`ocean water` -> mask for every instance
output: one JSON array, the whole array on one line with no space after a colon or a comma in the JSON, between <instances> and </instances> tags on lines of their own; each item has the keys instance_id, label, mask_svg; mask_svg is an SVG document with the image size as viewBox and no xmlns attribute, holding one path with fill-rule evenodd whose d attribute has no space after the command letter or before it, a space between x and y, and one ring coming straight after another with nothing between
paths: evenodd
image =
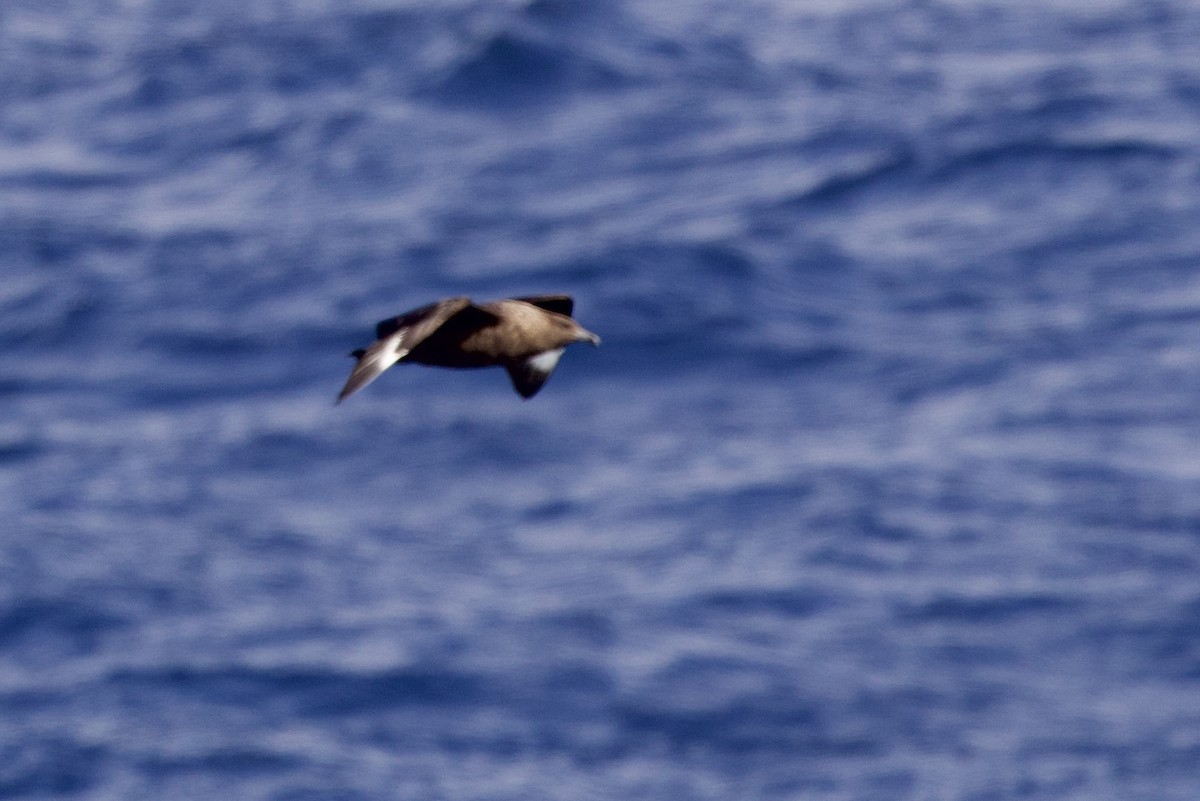
<instances>
[{"instance_id":1,"label":"ocean water","mask_svg":"<svg viewBox=\"0 0 1200 801\"><path fill-rule=\"evenodd\" d=\"M422 799L754 799L1195 801L1200 792L1200 11L1190 2L940 0L399 2L363 0L160 2L6 0L0 14L0 791L2 799ZM559 291L576 296L576 315L604 346L571 348L540 396L523 403L500 372L396 368L336 409L332 402L375 321L453 293L485 299Z\"/></svg>"}]
</instances>

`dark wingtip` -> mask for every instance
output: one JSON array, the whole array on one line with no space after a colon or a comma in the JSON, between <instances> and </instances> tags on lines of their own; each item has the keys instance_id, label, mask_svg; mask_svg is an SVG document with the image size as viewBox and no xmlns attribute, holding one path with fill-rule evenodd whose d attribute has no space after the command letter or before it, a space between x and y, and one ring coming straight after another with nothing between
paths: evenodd
<instances>
[{"instance_id":1,"label":"dark wingtip","mask_svg":"<svg viewBox=\"0 0 1200 801\"><path fill-rule=\"evenodd\" d=\"M334 406L340 405L344 399L352 393L349 382L345 385L334 402ZM355 358L357 360L361 360L366 351L365 348L359 348L350 352L348 356Z\"/></svg>"},{"instance_id":2,"label":"dark wingtip","mask_svg":"<svg viewBox=\"0 0 1200 801\"><path fill-rule=\"evenodd\" d=\"M340 392L334 403L335 406L339 405L357 389L357 387L352 389L349 381L346 386Z\"/></svg>"}]
</instances>

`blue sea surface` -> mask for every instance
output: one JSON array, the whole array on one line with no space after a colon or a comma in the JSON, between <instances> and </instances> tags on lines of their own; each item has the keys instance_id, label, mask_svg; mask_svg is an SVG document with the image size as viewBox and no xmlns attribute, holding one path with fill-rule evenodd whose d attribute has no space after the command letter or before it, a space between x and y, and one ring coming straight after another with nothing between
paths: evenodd
<instances>
[{"instance_id":1,"label":"blue sea surface","mask_svg":"<svg viewBox=\"0 0 1200 801\"><path fill-rule=\"evenodd\" d=\"M1200 6L1183 0L524 1L5 0L0 26L0 799L499 800L1196 801L1200 786ZM376 321L450 294L490 298L570 292L581 324L603 337L602 348L571 347L539 396L522 402L502 372L398 367L336 408L333 401Z\"/></svg>"}]
</instances>

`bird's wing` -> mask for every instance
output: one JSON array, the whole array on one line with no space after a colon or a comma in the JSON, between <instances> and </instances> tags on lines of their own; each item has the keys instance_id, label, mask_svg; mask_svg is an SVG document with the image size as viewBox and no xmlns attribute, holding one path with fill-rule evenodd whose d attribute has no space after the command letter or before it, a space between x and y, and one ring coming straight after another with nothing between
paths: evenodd
<instances>
[{"instance_id":1,"label":"bird's wing","mask_svg":"<svg viewBox=\"0 0 1200 801\"><path fill-rule=\"evenodd\" d=\"M453 316L471 306L470 298L455 296L380 322L376 327L377 340L366 348L354 351L351 355L357 358L357 362L337 399L339 403L347 397L372 382L384 371L408 354L414 347L427 338Z\"/></svg>"},{"instance_id":2,"label":"bird's wing","mask_svg":"<svg viewBox=\"0 0 1200 801\"><path fill-rule=\"evenodd\" d=\"M525 302L538 307L570 317L572 315L574 302L572 297L568 295L544 295L542 296L536 296L513 298L516 300Z\"/></svg>"},{"instance_id":3,"label":"bird's wing","mask_svg":"<svg viewBox=\"0 0 1200 801\"><path fill-rule=\"evenodd\" d=\"M376 326L376 339L387 338L403 329L407 329L406 339L412 339L408 348L427 337L453 315L471 305L470 297L461 296L442 300L379 322Z\"/></svg>"},{"instance_id":4,"label":"bird's wing","mask_svg":"<svg viewBox=\"0 0 1200 801\"><path fill-rule=\"evenodd\" d=\"M515 390L524 398L528 399L537 393L555 369L564 349L559 348L543 352L516 364L508 365L507 369Z\"/></svg>"}]
</instances>

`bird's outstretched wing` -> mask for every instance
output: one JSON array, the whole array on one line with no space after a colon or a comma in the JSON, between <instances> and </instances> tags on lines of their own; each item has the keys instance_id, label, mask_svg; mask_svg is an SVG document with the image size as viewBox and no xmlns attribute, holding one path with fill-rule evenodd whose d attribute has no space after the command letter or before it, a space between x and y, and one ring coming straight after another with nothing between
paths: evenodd
<instances>
[{"instance_id":1,"label":"bird's outstretched wing","mask_svg":"<svg viewBox=\"0 0 1200 801\"><path fill-rule=\"evenodd\" d=\"M424 339L444 323L447 319L471 304L470 298L463 296L444 299L436 302L381 321L375 325L376 339L385 339L404 329L408 330L406 337L413 345Z\"/></svg>"},{"instance_id":2,"label":"bird's outstretched wing","mask_svg":"<svg viewBox=\"0 0 1200 801\"><path fill-rule=\"evenodd\" d=\"M535 395L553 372L564 350L562 347L540 353L519 363L508 365L507 369L514 388L523 398L527 399Z\"/></svg>"},{"instance_id":3,"label":"bird's outstretched wing","mask_svg":"<svg viewBox=\"0 0 1200 801\"><path fill-rule=\"evenodd\" d=\"M472 303L468 297L456 297L443 300L379 322L376 327L377 340L367 347L351 353L358 360L337 399L338 403L373 381L384 371L408 354L415 346L428 337L454 315L469 307Z\"/></svg>"},{"instance_id":4,"label":"bird's outstretched wing","mask_svg":"<svg viewBox=\"0 0 1200 801\"><path fill-rule=\"evenodd\" d=\"M514 300L522 301L541 308L567 316L572 316L574 302L572 297L568 295L543 295L514 298Z\"/></svg>"}]
</instances>

